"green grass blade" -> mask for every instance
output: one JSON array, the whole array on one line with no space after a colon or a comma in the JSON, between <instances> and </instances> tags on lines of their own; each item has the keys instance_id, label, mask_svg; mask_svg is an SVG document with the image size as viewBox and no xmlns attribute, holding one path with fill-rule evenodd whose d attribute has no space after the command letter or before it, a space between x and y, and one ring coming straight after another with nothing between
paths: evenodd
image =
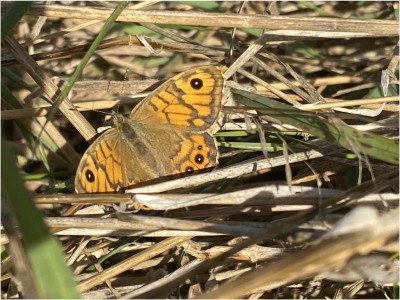
<instances>
[{"instance_id":1,"label":"green grass blade","mask_svg":"<svg viewBox=\"0 0 400 300\"><path fill-rule=\"evenodd\" d=\"M1 136L1 167L2 191L6 203L17 220L18 226L23 238L23 247L30 263L30 267L34 277L36 289L40 298L60 299L63 298L79 298L75 283L71 273L64 260L59 242L51 235L43 221L41 214L36 208L32 199L25 187L15 163L15 158L8 145Z\"/></svg>"},{"instance_id":2,"label":"green grass blade","mask_svg":"<svg viewBox=\"0 0 400 300\"><path fill-rule=\"evenodd\" d=\"M178 1L178 3L189 5L195 8L201 9L205 11L216 12L224 12L224 9L221 7L219 2L217 1L205 1L201 0L203 1Z\"/></svg>"},{"instance_id":3,"label":"green grass blade","mask_svg":"<svg viewBox=\"0 0 400 300\"><path fill-rule=\"evenodd\" d=\"M11 7L8 9L2 17L1 24L1 43L5 39L14 27L24 15L27 10L29 9L33 2L28 1L30 2L20 1L22 2L16 2L12 3Z\"/></svg>"},{"instance_id":4,"label":"green grass blade","mask_svg":"<svg viewBox=\"0 0 400 300\"><path fill-rule=\"evenodd\" d=\"M331 142L350 150L365 154L377 159L393 164L398 164L399 160L399 147L396 141L372 133L359 131L345 124L325 119L320 116L311 114L307 114L293 107L267 98L259 95L239 90L234 90L236 100L245 105L254 108L259 112L301 129L313 135Z\"/></svg>"},{"instance_id":5,"label":"green grass blade","mask_svg":"<svg viewBox=\"0 0 400 300\"><path fill-rule=\"evenodd\" d=\"M320 8L311 1L299 1L298 3L303 6L311 10L312 10L322 16L329 15L321 8Z\"/></svg>"}]
</instances>

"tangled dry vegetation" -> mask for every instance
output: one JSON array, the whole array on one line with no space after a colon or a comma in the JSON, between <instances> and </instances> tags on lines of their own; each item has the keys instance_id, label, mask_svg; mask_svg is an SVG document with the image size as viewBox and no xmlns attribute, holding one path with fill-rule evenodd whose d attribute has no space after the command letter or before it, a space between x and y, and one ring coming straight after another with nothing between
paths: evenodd
<instances>
[{"instance_id":1,"label":"tangled dry vegetation","mask_svg":"<svg viewBox=\"0 0 400 300\"><path fill-rule=\"evenodd\" d=\"M121 2L80 2L47 4L33 3L7 36L2 36L2 185L6 204L2 213L2 297L74 297L57 287L57 277L70 275L61 266L49 270L57 251L39 250L47 232L39 223L44 220L51 232L61 243L64 260L71 270L81 297L90 298L379 298L398 299L398 30L398 2L238 2L234 1L216 2L131 2L107 31L105 21ZM223 107L226 123L216 135L220 153L220 166L211 172L151 185L132 187L127 194L74 195L73 177L82 154L100 126L104 126L105 112L113 110L125 114L162 80L184 70L210 64L225 65L226 96L230 104ZM17 184L21 179L43 218L39 217L29 201L24 204L22 190ZM13 150L19 172L14 172L14 160L7 157L3 145ZM5 21L12 3L1 2ZM94 53L89 52L96 36L102 38ZM61 279L61 286L66 286L67 279Z\"/></svg>"}]
</instances>

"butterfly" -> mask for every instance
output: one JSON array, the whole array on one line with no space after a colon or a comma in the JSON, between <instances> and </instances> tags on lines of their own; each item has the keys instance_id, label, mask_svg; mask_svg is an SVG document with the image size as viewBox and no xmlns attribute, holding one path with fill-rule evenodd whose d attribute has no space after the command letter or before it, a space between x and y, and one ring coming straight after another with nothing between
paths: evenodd
<instances>
[{"instance_id":1,"label":"butterfly","mask_svg":"<svg viewBox=\"0 0 400 300\"><path fill-rule=\"evenodd\" d=\"M114 116L114 127L101 134L89 147L82 157L76 172L75 183L75 189L77 193L115 192L136 184L174 176L195 173L202 169L215 167L218 162L218 149L213 134L219 129L218 120L221 110L224 82L221 70L216 66L203 66L183 72L169 79L151 93L133 109L128 118L121 115Z\"/></svg>"}]
</instances>

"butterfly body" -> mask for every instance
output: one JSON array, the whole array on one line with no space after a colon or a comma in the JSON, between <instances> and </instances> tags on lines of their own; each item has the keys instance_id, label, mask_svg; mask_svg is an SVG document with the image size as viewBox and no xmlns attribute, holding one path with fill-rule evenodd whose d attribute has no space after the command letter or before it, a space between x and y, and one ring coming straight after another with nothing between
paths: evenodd
<instances>
[{"instance_id":1,"label":"butterfly body","mask_svg":"<svg viewBox=\"0 0 400 300\"><path fill-rule=\"evenodd\" d=\"M119 190L136 184L179 174L189 174L199 170L214 167L218 161L218 153L216 143L213 134L218 128L216 123L221 107L223 80L221 72L216 66L206 66L184 72L168 80L134 108L129 117L114 116L114 128L108 130L99 137L85 152L78 167L75 182L75 188L77 192L115 192Z\"/></svg>"}]
</instances>

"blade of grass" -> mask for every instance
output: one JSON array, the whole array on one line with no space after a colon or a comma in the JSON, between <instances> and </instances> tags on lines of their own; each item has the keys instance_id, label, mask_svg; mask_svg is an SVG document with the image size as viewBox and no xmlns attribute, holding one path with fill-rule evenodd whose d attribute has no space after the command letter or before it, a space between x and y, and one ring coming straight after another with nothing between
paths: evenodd
<instances>
[{"instance_id":1,"label":"blade of grass","mask_svg":"<svg viewBox=\"0 0 400 300\"><path fill-rule=\"evenodd\" d=\"M399 147L397 142L381 136L367 132L362 132L344 124L325 119L318 115L304 114L301 111L290 106L267 98L259 95L239 90L233 90L237 101L262 113L275 118L283 122L302 129L307 132L318 137L334 143L352 151L369 155L374 158L393 164L398 164L399 160Z\"/></svg>"},{"instance_id":2,"label":"blade of grass","mask_svg":"<svg viewBox=\"0 0 400 300\"><path fill-rule=\"evenodd\" d=\"M40 298L47 298L54 299L69 298L73 299L79 297L74 280L70 271L65 264L60 245L58 241L49 233L48 229L44 223L42 217L24 186L24 183L15 164L15 157L1 135L1 166L2 190L6 203L17 220L18 225L23 238L23 245L30 263L30 267L34 276L36 288Z\"/></svg>"},{"instance_id":3,"label":"blade of grass","mask_svg":"<svg viewBox=\"0 0 400 300\"><path fill-rule=\"evenodd\" d=\"M262 147L261 143L245 142L221 142L220 141L219 146L224 147L230 147L238 149L249 150L255 150L260 151ZM282 147L277 145L268 143L268 144L264 146L268 146L267 147L268 152L282 151Z\"/></svg>"},{"instance_id":4,"label":"blade of grass","mask_svg":"<svg viewBox=\"0 0 400 300\"><path fill-rule=\"evenodd\" d=\"M26 2L20 1L22 2L18 2L12 3L11 7L7 10L2 18L1 23L1 42L3 42L4 38L7 37L10 32L19 21L24 15L26 11L28 11L33 2Z\"/></svg>"},{"instance_id":5,"label":"blade of grass","mask_svg":"<svg viewBox=\"0 0 400 300\"><path fill-rule=\"evenodd\" d=\"M189 1L191 2L185 1L179 1L179 3L192 6L192 7L200 9L205 11L216 12L224 12L224 9L221 7L219 2L217 1L205 1L201 0L203 1Z\"/></svg>"}]
</instances>

